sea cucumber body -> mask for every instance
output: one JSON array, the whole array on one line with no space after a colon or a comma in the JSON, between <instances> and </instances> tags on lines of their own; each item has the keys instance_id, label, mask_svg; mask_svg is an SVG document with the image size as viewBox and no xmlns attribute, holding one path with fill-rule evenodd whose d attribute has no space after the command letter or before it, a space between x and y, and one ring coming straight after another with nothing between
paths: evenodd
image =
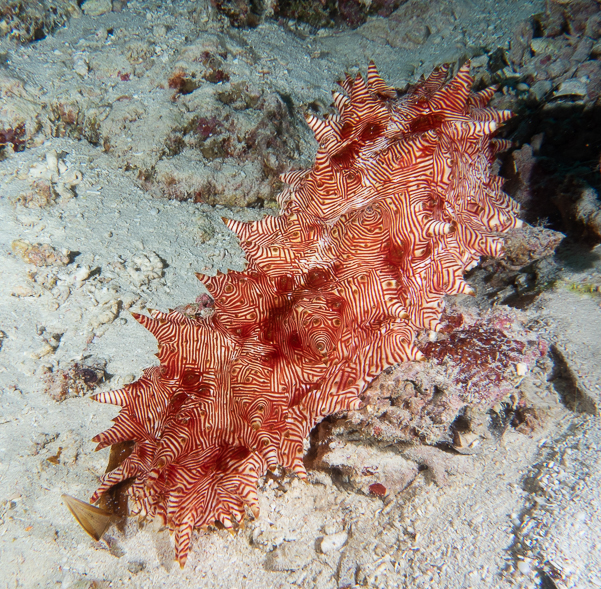
<instances>
[{"instance_id":1,"label":"sea cucumber body","mask_svg":"<svg viewBox=\"0 0 601 589\"><path fill-rule=\"evenodd\" d=\"M473 292L462 275L482 257L502 254L501 233L517 225L517 204L501 191L501 180L488 171L495 154L507 144L490 137L510 113L485 107L494 92L472 93L468 64L449 80L448 67L440 68L402 95L385 84L370 63L367 79L347 77L333 98L340 114L324 121L307 117L320 145L313 168L283 175L288 187L279 195L280 214L247 224L227 220L227 226L237 234L248 259L247 270L214 277L199 276L214 300L214 312L211 316L177 311L135 317L158 339L160 366L146 369L139 380L119 390L98 394L96 400L122 406L114 426L94 438L101 448L126 440L136 441L133 452L118 468L104 476L92 502L115 483L134 477L130 492L136 511L163 518L175 531L176 556L182 565L187 557L193 528L221 521L227 528L244 517L246 507L258 513L256 481L269 468L281 465L304 477L303 443L314 424L328 414L359 407L362 390L387 366L423 357L412 342L418 329L437 330L445 295Z\"/></svg>"}]
</instances>

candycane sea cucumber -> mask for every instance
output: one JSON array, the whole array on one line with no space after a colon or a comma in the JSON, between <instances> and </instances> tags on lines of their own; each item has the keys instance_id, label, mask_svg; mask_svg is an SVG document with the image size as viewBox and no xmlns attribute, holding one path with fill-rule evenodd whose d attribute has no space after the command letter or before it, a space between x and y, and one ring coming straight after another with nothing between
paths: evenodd
<instances>
[{"instance_id":1,"label":"candycane sea cucumber","mask_svg":"<svg viewBox=\"0 0 601 589\"><path fill-rule=\"evenodd\" d=\"M212 314L193 305L167 313L156 311L135 318L157 338L159 365L145 370L139 380L121 389L96 395L95 400L122 407L113 427L95 437L99 449L124 441L135 441L133 452L121 465L103 477L92 503L114 484L129 478L134 481L129 490L134 512L161 517L175 532L176 557L183 567L189 552L193 529L220 521L227 529L244 517L247 509L258 514L257 479L278 464L304 477L303 442L315 423L333 412L360 407L360 395L370 381L389 365L423 357L412 341L419 329L437 330L445 295L474 292L462 277L483 256L500 256L503 248L501 233L518 225L517 205L501 189L502 180L489 171L495 154L508 143L491 137L511 113L486 107L494 92L491 88L474 94L467 63L452 78L446 65L401 94L385 83L371 62L366 79L347 76L333 100L340 114L321 120L309 115L307 120L320 146L312 168L284 174L287 187L278 197L281 213L250 224L227 220L227 226L237 234L248 259L247 270L213 277L199 275L215 303Z\"/></svg>"}]
</instances>

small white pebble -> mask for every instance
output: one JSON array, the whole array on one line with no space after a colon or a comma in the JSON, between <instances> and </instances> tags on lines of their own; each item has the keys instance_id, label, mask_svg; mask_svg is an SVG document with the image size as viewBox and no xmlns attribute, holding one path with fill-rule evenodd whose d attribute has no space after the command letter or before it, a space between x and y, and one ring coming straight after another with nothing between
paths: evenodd
<instances>
[{"instance_id":1,"label":"small white pebble","mask_svg":"<svg viewBox=\"0 0 601 589\"><path fill-rule=\"evenodd\" d=\"M529 575L531 573L532 569L530 561L522 560L518 562L517 567L520 572L525 575Z\"/></svg>"},{"instance_id":2,"label":"small white pebble","mask_svg":"<svg viewBox=\"0 0 601 589\"><path fill-rule=\"evenodd\" d=\"M74 278L76 282L81 282L85 280L89 277L90 273L90 271L89 267L85 266L81 266L73 275Z\"/></svg>"},{"instance_id":3,"label":"small white pebble","mask_svg":"<svg viewBox=\"0 0 601 589\"><path fill-rule=\"evenodd\" d=\"M516 366L516 371L518 376L524 376L528 373L528 368L527 364L523 363L517 363Z\"/></svg>"},{"instance_id":4,"label":"small white pebble","mask_svg":"<svg viewBox=\"0 0 601 589\"><path fill-rule=\"evenodd\" d=\"M73 69L76 73L82 77L84 77L88 74L89 68L87 60L85 56L81 54L74 54L73 59Z\"/></svg>"},{"instance_id":5,"label":"small white pebble","mask_svg":"<svg viewBox=\"0 0 601 589\"><path fill-rule=\"evenodd\" d=\"M323 554L342 548L345 545L349 535L345 532L341 532L331 535L327 535L322 539L320 547Z\"/></svg>"}]
</instances>

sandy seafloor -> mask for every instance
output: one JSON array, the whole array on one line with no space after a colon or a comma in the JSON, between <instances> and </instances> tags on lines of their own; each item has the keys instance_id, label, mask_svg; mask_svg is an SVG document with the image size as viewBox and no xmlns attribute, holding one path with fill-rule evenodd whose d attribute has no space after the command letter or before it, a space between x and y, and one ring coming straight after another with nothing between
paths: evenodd
<instances>
[{"instance_id":1,"label":"sandy seafloor","mask_svg":"<svg viewBox=\"0 0 601 589\"><path fill-rule=\"evenodd\" d=\"M352 586L448 589L528 587L593 589L601 587L601 432L597 406L601 395L601 312L599 297L556 287L541 295L532 313L545 322L548 338L565 352L574 390L581 402L571 409L559 403L546 426L528 436L509 429L501 441L478 455L461 457L466 463L441 486L424 474L406 491L386 501L334 485L327 473L311 473L308 484L293 478L264 480L259 489L261 516L236 533L214 530L195 534L193 549L183 571L175 564L170 532L155 523L130 518L123 528L111 527L99 543L86 536L61 501L61 493L88 499L107 465L108 449L95 453L91 436L109 427L117 408L96 404L84 393L56 402L48 393L49 374L92 359L106 360L107 378L95 391L113 389L138 377L143 368L155 363L156 340L132 319L128 310L165 309L193 301L202 289L192 273L244 268L240 247L219 218L258 219L262 210L166 200L149 195L130 168L143 167L145 156L158 146L173 90L156 93L157 79L173 71L187 46L227 46L231 82L243 80L287 96L293 109L314 99L328 104L336 80L346 71L365 71L369 59L375 60L384 78L399 87L444 62L457 60L470 47L506 46L521 21L543 8L543 2L457 1L443 2L424 19L454 14L439 31L410 49L387 45L384 19L373 18L359 30L304 36L269 21L250 31L218 26L210 11L194 23L185 16L192 3L131 2L120 12L78 18L36 44L19 46L2 40L4 98L15 95L36 115L57 97L76 103L88 95L109 106L126 93L147 115L133 140L115 126L112 149L70 137L39 133L35 144L0 161L0 587L279 588ZM109 28L152 48L153 66L114 83L109 80L118 41L106 36ZM35 266L15 254L14 241L52 245L58 266ZM60 193L49 206L26 206L18 199L43 177ZM594 249L580 268L566 264L563 275L579 281L583 274L599 277L601 254ZM303 138L302 164L310 163L315 145ZM83 178L70 195L68 180L76 170ZM323 537L333 537L333 550L321 551ZM335 542L341 532L353 538L342 547ZM53 153L61 165L52 177ZM62 251L68 251L68 264L60 265Z\"/></svg>"}]
</instances>

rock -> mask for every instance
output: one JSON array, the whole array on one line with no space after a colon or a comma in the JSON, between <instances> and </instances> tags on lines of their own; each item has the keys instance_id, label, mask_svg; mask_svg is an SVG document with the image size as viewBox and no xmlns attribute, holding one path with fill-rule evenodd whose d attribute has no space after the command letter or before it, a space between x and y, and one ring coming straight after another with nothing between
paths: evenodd
<instances>
[{"instance_id":1,"label":"rock","mask_svg":"<svg viewBox=\"0 0 601 589\"><path fill-rule=\"evenodd\" d=\"M553 87L552 81L544 80L540 80L535 83L530 89L531 95L535 98L537 102L542 102L545 97L552 91Z\"/></svg>"},{"instance_id":2,"label":"rock","mask_svg":"<svg viewBox=\"0 0 601 589\"><path fill-rule=\"evenodd\" d=\"M416 446L408 449L403 453L408 457L421 465L427 467L432 479L440 486L444 486L448 484L448 479L447 475L453 475L466 472L471 468L470 456L453 456L446 452L434 447L422 446Z\"/></svg>"},{"instance_id":3,"label":"rock","mask_svg":"<svg viewBox=\"0 0 601 589\"><path fill-rule=\"evenodd\" d=\"M598 42L592 47L591 52L591 56L596 58L600 56L601 54L601 42Z\"/></svg>"},{"instance_id":4,"label":"rock","mask_svg":"<svg viewBox=\"0 0 601 589\"><path fill-rule=\"evenodd\" d=\"M579 79L571 78L561 83L558 89L554 92L553 97L558 98L573 97L581 99L587 96L587 91L586 84Z\"/></svg>"},{"instance_id":5,"label":"rock","mask_svg":"<svg viewBox=\"0 0 601 589\"><path fill-rule=\"evenodd\" d=\"M70 252L64 250L60 251L47 244L32 244L24 240L18 239L11 242L11 248L14 253L25 262L39 267L48 266L64 266L70 263Z\"/></svg>"},{"instance_id":6,"label":"rock","mask_svg":"<svg viewBox=\"0 0 601 589\"><path fill-rule=\"evenodd\" d=\"M583 37L579 42L574 53L571 58L573 62L579 63L587 60L591 52L594 45L593 40L587 37Z\"/></svg>"},{"instance_id":7,"label":"rock","mask_svg":"<svg viewBox=\"0 0 601 589\"><path fill-rule=\"evenodd\" d=\"M338 550L344 546L348 540L348 536L347 532L340 532L338 533L324 536L320 544L320 548L322 553L326 554L333 551Z\"/></svg>"},{"instance_id":8,"label":"rock","mask_svg":"<svg viewBox=\"0 0 601 589\"><path fill-rule=\"evenodd\" d=\"M551 38L539 37L531 40L530 45L532 50L535 55L544 54L552 54L556 52L556 44L555 40Z\"/></svg>"},{"instance_id":9,"label":"rock","mask_svg":"<svg viewBox=\"0 0 601 589\"><path fill-rule=\"evenodd\" d=\"M89 68L86 56L81 53L76 53L73 57L73 69L76 73L82 77L84 77L88 74Z\"/></svg>"},{"instance_id":10,"label":"rock","mask_svg":"<svg viewBox=\"0 0 601 589\"><path fill-rule=\"evenodd\" d=\"M86 0L81 7L83 12L86 16L99 16L111 12L112 8L112 4L111 0Z\"/></svg>"},{"instance_id":11,"label":"rock","mask_svg":"<svg viewBox=\"0 0 601 589\"><path fill-rule=\"evenodd\" d=\"M335 441L330 445L331 449L323 458L323 464L328 467L337 469L343 472L352 486L366 495L370 495L370 487L376 484L382 485L392 494L396 493L407 487L418 474L418 469L416 464L395 453L383 451L372 447L363 447L357 444Z\"/></svg>"},{"instance_id":12,"label":"rock","mask_svg":"<svg viewBox=\"0 0 601 589\"><path fill-rule=\"evenodd\" d=\"M503 260L503 266L516 270L522 268L535 261L545 257L553 255L554 251L565 236L561 233L544 227L533 227L528 225L524 225L520 228L513 229L509 231L505 240L505 257Z\"/></svg>"},{"instance_id":13,"label":"rock","mask_svg":"<svg viewBox=\"0 0 601 589\"><path fill-rule=\"evenodd\" d=\"M132 561L128 563L127 567L130 573L131 571L132 575L135 575L141 572L145 569L145 563L141 561Z\"/></svg>"},{"instance_id":14,"label":"rock","mask_svg":"<svg viewBox=\"0 0 601 589\"><path fill-rule=\"evenodd\" d=\"M66 24L70 18L77 18L81 16L81 10L75 0L39 0L35 2L24 2L16 0L3 0L0 4L0 37L7 37L23 45L33 41L39 41Z\"/></svg>"},{"instance_id":15,"label":"rock","mask_svg":"<svg viewBox=\"0 0 601 589\"><path fill-rule=\"evenodd\" d=\"M149 284L151 280L159 278L163 275L163 270L164 266L163 262L155 252L150 251L143 253L139 253L133 256L131 260L127 263L126 268L134 284L138 286Z\"/></svg>"},{"instance_id":16,"label":"rock","mask_svg":"<svg viewBox=\"0 0 601 589\"><path fill-rule=\"evenodd\" d=\"M583 180L576 176L568 175L552 200L559 210L567 229L577 235L582 239L588 239L597 242L601 241L601 203L595 190Z\"/></svg>"}]
</instances>

